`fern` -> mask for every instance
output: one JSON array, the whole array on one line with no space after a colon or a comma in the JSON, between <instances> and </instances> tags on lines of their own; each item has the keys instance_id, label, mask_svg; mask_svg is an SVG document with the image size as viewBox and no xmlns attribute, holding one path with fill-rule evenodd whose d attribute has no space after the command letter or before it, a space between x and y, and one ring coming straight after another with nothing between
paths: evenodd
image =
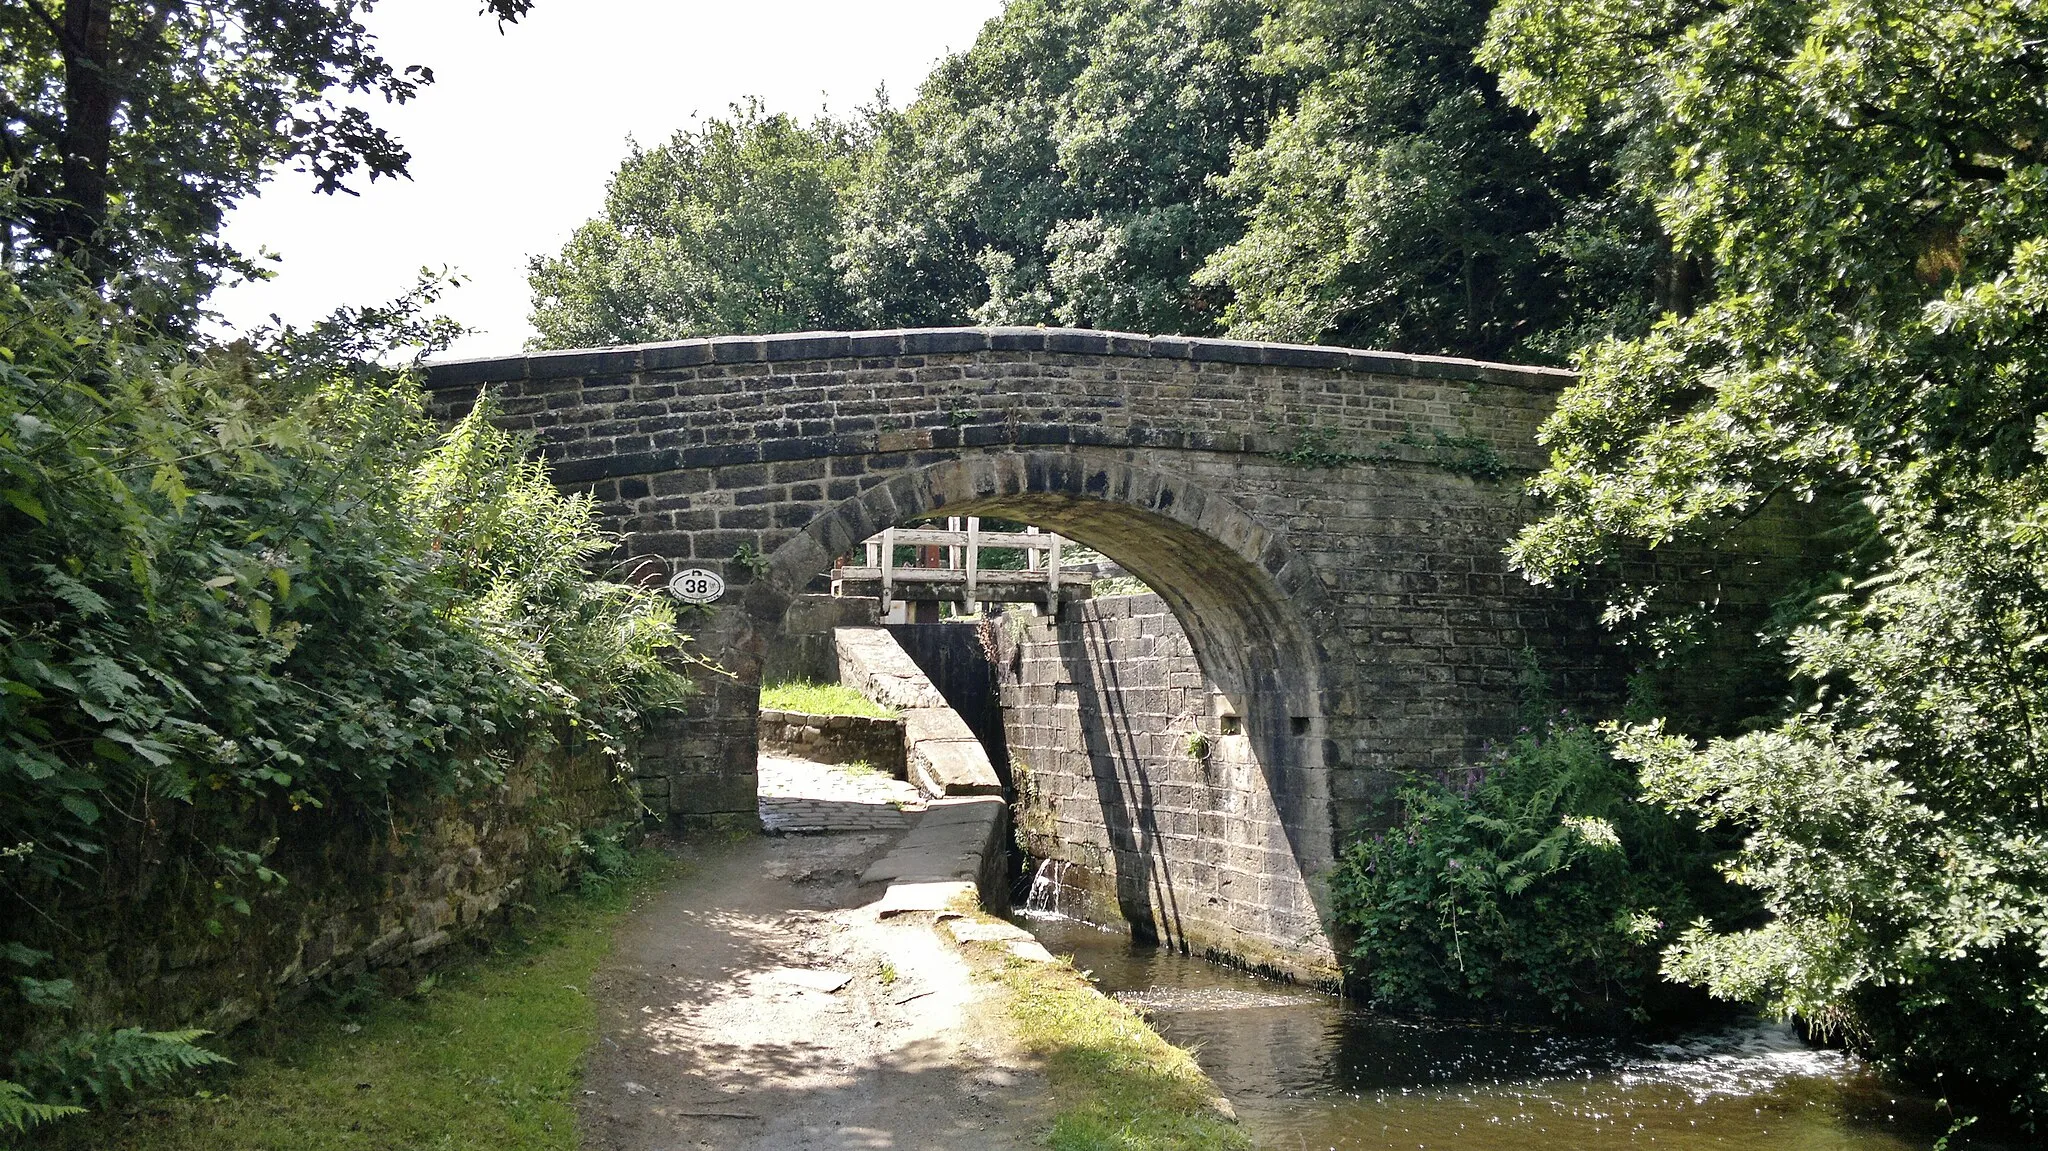
<instances>
[{"instance_id":1,"label":"fern","mask_svg":"<svg viewBox=\"0 0 2048 1151\"><path fill-rule=\"evenodd\" d=\"M32 1127L83 1112L84 1108L75 1105L43 1103L34 1099L26 1087L12 1081L0 1080L0 1130L10 1129L23 1133Z\"/></svg>"},{"instance_id":2,"label":"fern","mask_svg":"<svg viewBox=\"0 0 2048 1151\"><path fill-rule=\"evenodd\" d=\"M105 1103L119 1095L162 1084L199 1068L232 1063L224 1056L196 1045L196 1040L210 1033L204 1030L150 1031L134 1026L109 1032L74 1032L38 1048L17 1054L15 1073L31 1083L40 1083L44 1097L55 1097L74 1107L88 1102Z\"/></svg>"},{"instance_id":3,"label":"fern","mask_svg":"<svg viewBox=\"0 0 2048 1151\"><path fill-rule=\"evenodd\" d=\"M1718 907L1725 886L1712 871L1709 845L1662 813L1634 801L1634 778L1607 751L1596 730L1553 712L1483 764L1484 774L1465 787L1421 783L1402 789L1386 820L1390 830L1349 848L1331 879L1340 923L1352 939L1351 966L1369 995L1384 1006L1427 1010L1520 1007L1571 1020L1612 1023L1643 1019L1660 996L1657 973L1661 950L1687 920Z\"/></svg>"}]
</instances>

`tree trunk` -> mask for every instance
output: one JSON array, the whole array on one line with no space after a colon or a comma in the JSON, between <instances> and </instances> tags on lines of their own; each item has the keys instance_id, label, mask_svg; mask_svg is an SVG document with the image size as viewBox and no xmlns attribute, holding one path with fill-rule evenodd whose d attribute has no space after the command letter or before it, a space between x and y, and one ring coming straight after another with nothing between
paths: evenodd
<instances>
[{"instance_id":1,"label":"tree trunk","mask_svg":"<svg viewBox=\"0 0 2048 1151\"><path fill-rule=\"evenodd\" d=\"M57 251L73 260L95 285L105 281L108 263L100 242L108 211L108 182L114 119L121 98L112 68L111 19L113 0L67 0L64 11L61 49L64 57L65 105L62 172L50 239Z\"/></svg>"}]
</instances>

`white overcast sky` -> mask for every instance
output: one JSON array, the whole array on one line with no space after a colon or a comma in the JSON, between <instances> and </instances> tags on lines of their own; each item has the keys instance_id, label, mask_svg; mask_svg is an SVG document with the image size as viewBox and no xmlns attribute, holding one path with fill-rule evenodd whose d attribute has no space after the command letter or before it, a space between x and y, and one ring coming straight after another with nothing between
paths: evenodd
<instances>
[{"instance_id":1,"label":"white overcast sky","mask_svg":"<svg viewBox=\"0 0 2048 1151\"><path fill-rule=\"evenodd\" d=\"M576 226L600 211L606 179L624 156L629 134L645 146L749 96L759 96L770 111L844 113L867 102L880 84L902 105L941 56L970 46L983 23L1003 7L998 0L541 0L528 18L498 34L477 0L385 0L367 21L392 62L428 64L438 81L410 104L372 111L412 151L411 180L359 184L360 197L316 195L303 175L286 170L230 216L225 238L248 254L267 248L284 258L275 279L219 292L211 304L235 328L258 324L273 314L296 324L316 319L341 305L383 303L406 289L422 266L459 271L470 282L444 299L441 310L478 330L450 354L483 355L517 351L531 333L525 267L529 255L556 252Z\"/></svg>"}]
</instances>

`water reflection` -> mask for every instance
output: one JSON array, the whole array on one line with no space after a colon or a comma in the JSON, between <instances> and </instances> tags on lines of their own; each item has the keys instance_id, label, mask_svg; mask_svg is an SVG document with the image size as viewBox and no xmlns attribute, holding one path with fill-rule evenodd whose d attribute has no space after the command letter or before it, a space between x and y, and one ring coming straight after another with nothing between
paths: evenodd
<instances>
[{"instance_id":1,"label":"water reflection","mask_svg":"<svg viewBox=\"0 0 2048 1151\"><path fill-rule=\"evenodd\" d=\"M1071 955L1105 990L1140 1008L1175 1042L1192 1048L1262 1147L1292 1150L1385 1148L1508 1151L1657 1147L1821 1151L1881 1151L1929 1147L1947 1128L1931 1101L1890 1089L1851 1055L1808 1047L1787 1027L1764 1023L1655 1045L1529 1030L1406 1020L1377 1015L1326 996L1234 972L1070 920L1027 921L1054 952Z\"/></svg>"}]
</instances>

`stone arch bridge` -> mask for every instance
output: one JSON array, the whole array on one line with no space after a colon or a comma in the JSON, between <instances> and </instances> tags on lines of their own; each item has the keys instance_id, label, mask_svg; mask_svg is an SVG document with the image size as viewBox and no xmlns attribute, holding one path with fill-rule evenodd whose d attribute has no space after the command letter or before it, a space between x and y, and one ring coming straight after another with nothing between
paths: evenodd
<instances>
[{"instance_id":1,"label":"stone arch bridge","mask_svg":"<svg viewBox=\"0 0 2048 1151\"><path fill-rule=\"evenodd\" d=\"M1326 920L1316 878L1376 798L1404 773L1449 770L1510 729L1524 650L1536 648L1553 668L1589 667L1593 615L1571 599L1530 587L1504 567L1500 550L1528 514L1519 479L1542 462L1534 437L1568 372L1344 349L1069 330L978 328L736 337L438 363L426 375L435 413L453 419L490 391L504 427L532 433L561 486L590 492L631 555L722 572L726 597L686 621L704 652L734 675L716 679L646 756L642 788L650 803L680 816L753 815L756 693L763 656L778 644L788 609L816 576L874 532L928 514L975 514L1027 521L1096 547L1158 590L1179 619L1205 676L1237 718L1224 748L1255 767L1266 793L1244 801L1272 817L1234 832L1278 887L1260 900L1268 953ZM1327 969L1327 941L1309 947L1323 956L1295 967Z\"/></svg>"}]
</instances>

